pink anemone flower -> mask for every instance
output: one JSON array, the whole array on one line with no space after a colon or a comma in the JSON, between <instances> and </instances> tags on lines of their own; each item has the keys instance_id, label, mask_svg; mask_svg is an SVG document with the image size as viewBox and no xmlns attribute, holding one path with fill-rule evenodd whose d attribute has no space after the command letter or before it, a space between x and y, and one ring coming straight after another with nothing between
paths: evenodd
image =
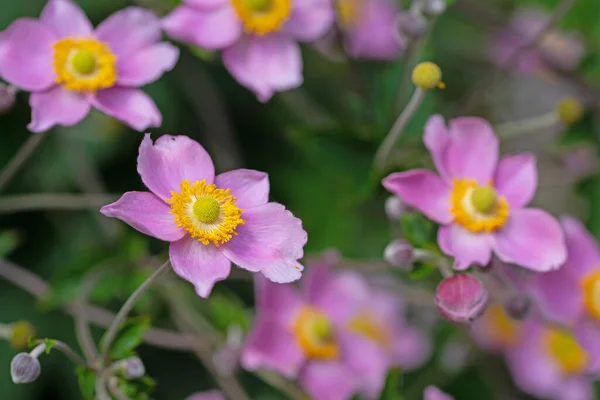
<instances>
[{"instance_id":1,"label":"pink anemone flower","mask_svg":"<svg viewBox=\"0 0 600 400\"><path fill-rule=\"evenodd\" d=\"M222 54L224 65L238 82L253 91L261 102L267 102L275 92L283 91L298 87L302 84L302 58L298 41L311 42L324 35L332 25L334 18L332 3L327 0L186 0L163 20L164 29L172 38L210 50L224 50Z\"/></svg>"},{"instance_id":2,"label":"pink anemone flower","mask_svg":"<svg viewBox=\"0 0 600 400\"><path fill-rule=\"evenodd\" d=\"M298 280L304 267L297 262L303 257L303 248L307 240L307 234L302 228L302 222L282 205L268 201L269 183L267 174L255 170L239 169L223 173L216 176L211 158L201 145L186 136L163 135L154 144L147 133L140 146L137 163L140 176L151 192L127 192L115 203L102 207L101 214L121 219L140 232L171 243L169 251L171 264L178 275L192 283L201 297L208 297L215 282L225 279L230 273L231 263L253 272L260 272L270 280L281 283Z\"/></svg>"},{"instance_id":3,"label":"pink anemone flower","mask_svg":"<svg viewBox=\"0 0 600 400\"><path fill-rule=\"evenodd\" d=\"M559 268L566 259L566 248L560 224L549 214L539 209L525 207L534 196L537 184L537 172L534 157L530 154L511 155L498 160L499 142L491 127L485 120L478 118L458 118L450 121L447 128L441 116L432 116L425 125L424 142L431 154L439 175L423 168L389 175L383 181L383 185L407 203L441 226L438 232L438 243L442 251L455 259L454 268L462 271L474 263L483 266L489 264L493 251L503 262L516 264L535 271L546 271Z\"/></svg>"},{"instance_id":4,"label":"pink anemone flower","mask_svg":"<svg viewBox=\"0 0 600 400\"><path fill-rule=\"evenodd\" d=\"M74 3L69 0L50 0L42 11L39 19L27 18L16 19L5 31L0 32L0 77L17 87L31 93L32 120L28 127L33 132L46 131L55 125L72 126L82 120L93 107L141 131L147 128L160 126L162 117L152 99L137 87L145 85L158 79L164 72L172 69L178 60L179 52L177 48L165 42L161 42L161 28L159 19L150 11L136 7L128 7L110 16L94 30L85 13Z\"/></svg>"}]
</instances>

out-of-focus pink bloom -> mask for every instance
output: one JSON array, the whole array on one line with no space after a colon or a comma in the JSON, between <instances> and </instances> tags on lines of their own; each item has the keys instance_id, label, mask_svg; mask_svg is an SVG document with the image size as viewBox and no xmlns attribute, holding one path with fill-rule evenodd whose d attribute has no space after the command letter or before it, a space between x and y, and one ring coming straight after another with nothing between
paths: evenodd
<instances>
[{"instance_id":1,"label":"out-of-focus pink bloom","mask_svg":"<svg viewBox=\"0 0 600 400\"><path fill-rule=\"evenodd\" d=\"M161 38L160 20L150 11L136 7L128 7L110 16L94 30L86 15L76 4L69 0L49 0L38 19L26 18L17 19L4 31L0 33L0 77L17 87L31 93L32 120L28 127L33 132L46 131L55 125L72 126L84 118L92 106L140 131L161 125L162 117L151 98L137 87L153 82L176 64L179 53L177 48L165 42L159 42Z\"/></svg>"},{"instance_id":2,"label":"out-of-focus pink bloom","mask_svg":"<svg viewBox=\"0 0 600 400\"><path fill-rule=\"evenodd\" d=\"M489 124L481 118L458 118L450 121L447 128L441 115L431 116L425 127L424 142L432 156L439 175L427 170L420 169L391 174L383 180L383 185L411 206L415 207L429 218L442 225L438 232L438 244L444 253L455 258L454 269L463 270L473 264L486 265L490 262L493 251L503 262L516 264L535 271L546 271L559 268L566 258L566 250L563 234L559 224L552 216L542 210L524 207L533 197L537 184L537 173L534 156L530 154L511 155L498 160L498 140Z\"/></svg>"},{"instance_id":3,"label":"out-of-focus pink bloom","mask_svg":"<svg viewBox=\"0 0 600 400\"><path fill-rule=\"evenodd\" d=\"M0 83L0 114L8 112L14 105L16 98L16 94L18 90L17 88L11 85L7 85L3 83Z\"/></svg>"},{"instance_id":4,"label":"out-of-focus pink bloom","mask_svg":"<svg viewBox=\"0 0 600 400\"><path fill-rule=\"evenodd\" d=\"M300 48L297 41L311 42L323 36L333 24L334 12L331 2L324 0L186 0L163 20L164 29L174 38L209 50L223 50L223 61L225 66L238 82L256 93L260 101L267 102L275 92L288 90L300 86L303 80Z\"/></svg>"},{"instance_id":5,"label":"out-of-focus pink bloom","mask_svg":"<svg viewBox=\"0 0 600 400\"><path fill-rule=\"evenodd\" d=\"M514 320L507 315L502 305L497 303L491 303L480 318L472 324L471 332L478 345L483 348L496 353L501 353L517 345L521 339L521 322Z\"/></svg>"},{"instance_id":6,"label":"out-of-focus pink bloom","mask_svg":"<svg viewBox=\"0 0 600 400\"><path fill-rule=\"evenodd\" d=\"M453 400L455 399L451 396L440 390L440 389L435 386L429 386L425 389L423 399L426 400Z\"/></svg>"},{"instance_id":7,"label":"out-of-focus pink bloom","mask_svg":"<svg viewBox=\"0 0 600 400\"><path fill-rule=\"evenodd\" d=\"M202 392L196 393L188 397L186 400L225 400L225 398L220 391L210 391L206 392Z\"/></svg>"},{"instance_id":8,"label":"out-of-focus pink bloom","mask_svg":"<svg viewBox=\"0 0 600 400\"><path fill-rule=\"evenodd\" d=\"M398 58L406 45L406 39L399 33L398 20L400 15L400 9L393 1L387 0L336 0L338 21L344 37L345 47L350 57L381 60L388 60Z\"/></svg>"},{"instance_id":9,"label":"out-of-focus pink bloom","mask_svg":"<svg viewBox=\"0 0 600 400\"><path fill-rule=\"evenodd\" d=\"M270 280L281 283L294 281L300 278L303 267L297 261L303 257L303 247L307 240L307 234L302 228L302 222L282 205L268 201L269 183L267 173L243 169L226 172L216 176L211 158L201 145L186 136L163 135L154 144L148 133L140 145L137 167L142 180L151 192L127 192L116 202L103 207L101 211L104 215L121 219L142 233L170 242L170 260L176 274L194 284L197 294L205 298L209 295L215 282L225 279L230 273L231 263L253 272L260 272Z\"/></svg>"},{"instance_id":10,"label":"out-of-focus pink bloom","mask_svg":"<svg viewBox=\"0 0 600 400\"><path fill-rule=\"evenodd\" d=\"M392 365L399 364L408 369L418 366L428 357L430 350L428 342L421 333L410 327L401 319L402 311L399 300L373 291L360 276L352 273L333 274L322 260L309 264L301 292L290 285L275 285L259 277L256 282L257 310L257 320L249 336L242 354L242 366L251 370L264 367L272 369L290 378L298 377L305 390L316 400L346 400L356 393L361 393L372 399L383 387L387 369Z\"/></svg>"},{"instance_id":11,"label":"out-of-focus pink bloom","mask_svg":"<svg viewBox=\"0 0 600 400\"><path fill-rule=\"evenodd\" d=\"M566 149L564 153L560 157L560 161L562 162L562 166L571 174L576 178L584 177L592 174L598 170L598 162L595 151L589 144L570 149Z\"/></svg>"},{"instance_id":12,"label":"out-of-focus pink bloom","mask_svg":"<svg viewBox=\"0 0 600 400\"><path fill-rule=\"evenodd\" d=\"M594 399L592 378L585 376L589 371L589 366L596 362L593 355L587 352L573 334L568 330L544 324L534 319L529 319L522 324L519 340L515 345L507 350L506 357L509 368L516 384L524 391L537 397L561 400L590 400Z\"/></svg>"},{"instance_id":13,"label":"out-of-focus pink bloom","mask_svg":"<svg viewBox=\"0 0 600 400\"><path fill-rule=\"evenodd\" d=\"M441 281L436 290L435 303L442 315L449 320L460 325L469 325L483 314L487 305L489 296L482 282L474 276L469 274L456 274Z\"/></svg>"},{"instance_id":14,"label":"out-of-focus pink bloom","mask_svg":"<svg viewBox=\"0 0 600 400\"><path fill-rule=\"evenodd\" d=\"M572 35L568 35L555 31L547 33L541 43L535 48L520 51L520 55L514 65L517 72L528 73L537 70L546 70L546 60L551 62L555 65L565 69L571 69L575 68L583 56L584 50L582 41ZM509 61L520 48L529 44L538 34L547 22L549 15L541 11L533 9L521 9L514 16L510 25L510 30L497 31L490 49L490 55L496 64L503 65Z\"/></svg>"}]
</instances>

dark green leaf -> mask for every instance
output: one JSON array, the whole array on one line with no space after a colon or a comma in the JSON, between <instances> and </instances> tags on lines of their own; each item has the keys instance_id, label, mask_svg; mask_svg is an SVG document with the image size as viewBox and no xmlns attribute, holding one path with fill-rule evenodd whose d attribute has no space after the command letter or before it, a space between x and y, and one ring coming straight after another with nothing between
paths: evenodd
<instances>
[{"instance_id":1,"label":"dark green leaf","mask_svg":"<svg viewBox=\"0 0 600 400\"><path fill-rule=\"evenodd\" d=\"M94 400L95 396L95 389L96 373L89 369L82 366L78 366L75 370L76 374L78 378L80 388L84 400Z\"/></svg>"},{"instance_id":2,"label":"dark green leaf","mask_svg":"<svg viewBox=\"0 0 600 400\"><path fill-rule=\"evenodd\" d=\"M137 318L131 318L126 321L119 331L119 332L113 342L109 353L112 360L120 360L134 355L134 349L142 343L144 332L150 327L150 319L146 317L139 317ZM103 336L102 342L106 339Z\"/></svg>"},{"instance_id":3,"label":"dark green leaf","mask_svg":"<svg viewBox=\"0 0 600 400\"><path fill-rule=\"evenodd\" d=\"M15 250L18 246L20 241L19 236L17 232L13 230L5 231L0 234L0 258L6 257Z\"/></svg>"},{"instance_id":4,"label":"dark green leaf","mask_svg":"<svg viewBox=\"0 0 600 400\"><path fill-rule=\"evenodd\" d=\"M401 381L402 377L402 369L399 367L394 367L389 370L384 387L379 398L381 400L400 400L401 398L399 385Z\"/></svg>"}]
</instances>

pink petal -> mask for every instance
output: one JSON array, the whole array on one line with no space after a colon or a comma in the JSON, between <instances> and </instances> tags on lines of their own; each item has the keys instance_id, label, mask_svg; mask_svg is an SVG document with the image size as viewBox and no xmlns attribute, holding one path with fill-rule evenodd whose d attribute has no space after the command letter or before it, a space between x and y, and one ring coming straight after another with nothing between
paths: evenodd
<instances>
[{"instance_id":1,"label":"pink petal","mask_svg":"<svg viewBox=\"0 0 600 400\"><path fill-rule=\"evenodd\" d=\"M29 100L32 111L32 120L28 126L28 129L33 132L42 132L47 130L55 125L68 126L73 126L83 119L88 113L90 109L90 105L87 99L82 95L77 92L69 91L65 90L58 86L56 86L46 91L32 93Z\"/></svg>"},{"instance_id":2,"label":"pink petal","mask_svg":"<svg viewBox=\"0 0 600 400\"><path fill-rule=\"evenodd\" d=\"M578 320L582 315L584 311L582 293L578 279L577 279L563 266L559 270L536 274L531 281L531 290L535 297L536 303L547 319L565 324L570 324Z\"/></svg>"},{"instance_id":3,"label":"pink petal","mask_svg":"<svg viewBox=\"0 0 600 400\"><path fill-rule=\"evenodd\" d=\"M208 49L223 49L233 45L239 40L243 32L242 25L236 14L234 9L228 4L221 7L202 10L186 6L179 6L162 20L163 27L170 37L175 39Z\"/></svg>"},{"instance_id":4,"label":"pink petal","mask_svg":"<svg viewBox=\"0 0 600 400\"><path fill-rule=\"evenodd\" d=\"M121 121L139 131L143 131L150 127L159 127L162 121L162 117L153 100L143 91L136 89L116 86L111 88L98 91L91 100L94 107L108 115Z\"/></svg>"},{"instance_id":5,"label":"pink petal","mask_svg":"<svg viewBox=\"0 0 600 400\"><path fill-rule=\"evenodd\" d=\"M452 221L452 217L450 213L450 188L439 176L432 172L427 170L417 169L400 173L394 173L383 179L382 183L385 188L397 195L406 203L422 212L426 216L430 219L441 224L447 224Z\"/></svg>"},{"instance_id":6,"label":"pink petal","mask_svg":"<svg viewBox=\"0 0 600 400\"><path fill-rule=\"evenodd\" d=\"M580 221L575 218L567 216L562 216L560 220L565 235L568 257L567 264L562 268L567 268L573 275L580 278L600 266L600 254L597 242L593 236Z\"/></svg>"},{"instance_id":7,"label":"pink petal","mask_svg":"<svg viewBox=\"0 0 600 400\"><path fill-rule=\"evenodd\" d=\"M450 136L443 117L440 115L432 115L427 121L424 130L423 140L426 147L429 151L432 157L435 166L441 177L446 181L451 181L451 176L449 178L446 163L446 154L451 141Z\"/></svg>"},{"instance_id":8,"label":"pink petal","mask_svg":"<svg viewBox=\"0 0 600 400\"><path fill-rule=\"evenodd\" d=\"M600 339L600 323L596 320L586 318L581 320L574 328L574 333L578 341L588 354L589 358L589 364L586 372L594 376L598 376L600 373Z\"/></svg>"},{"instance_id":9,"label":"pink petal","mask_svg":"<svg viewBox=\"0 0 600 400\"><path fill-rule=\"evenodd\" d=\"M76 36L90 36L93 31L93 26L82 9L75 3L69 0L49 0L42 12L40 16L40 21L52 29L59 37Z\"/></svg>"},{"instance_id":10,"label":"pink petal","mask_svg":"<svg viewBox=\"0 0 600 400\"><path fill-rule=\"evenodd\" d=\"M197 240L185 235L183 239L171 243L169 250L170 259L174 270L179 276L193 284L198 295L204 298L208 297L215 283L228 277L230 273L231 265L230 261L222 255L218 248L212 245L204 245Z\"/></svg>"},{"instance_id":11,"label":"pink petal","mask_svg":"<svg viewBox=\"0 0 600 400\"><path fill-rule=\"evenodd\" d=\"M423 400L454 400L454 398L450 396L436 387L434 386L429 386L425 389L424 393Z\"/></svg>"},{"instance_id":12,"label":"pink petal","mask_svg":"<svg viewBox=\"0 0 600 400\"><path fill-rule=\"evenodd\" d=\"M203 10L216 8L222 6L228 5L230 4L228 0L184 0L183 3L192 7L197 8Z\"/></svg>"},{"instance_id":13,"label":"pink petal","mask_svg":"<svg viewBox=\"0 0 600 400\"><path fill-rule=\"evenodd\" d=\"M562 383L557 391L558 393L555 397L556 399L565 400L588 400L597 398L595 386L594 382L594 378L587 376L574 376Z\"/></svg>"},{"instance_id":14,"label":"pink petal","mask_svg":"<svg viewBox=\"0 0 600 400\"><path fill-rule=\"evenodd\" d=\"M269 180L267 174L259 171L244 169L239 169L220 174L215 179L215 183L219 188L230 189L233 196L237 198L236 202L237 206L244 210L253 207L267 203L269 194Z\"/></svg>"},{"instance_id":15,"label":"pink petal","mask_svg":"<svg viewBox=\"0 0 600 400\"><path fill-rule=\"evenodd\" d=\"M202 392L196 393L187 398L186 400L226 400L225 398L220 391L213 390L215 391L212 391Z\"/></svg>"},{"instance_id":16,"label":"pink petal","mask_svg":"<svg viewBox=\"0 0 600 400\"><path fill-rule=\"evenodd\" d=\"M141 86L155 81L165 72L174 68L179 56L179 49L169 43L164 42L146 47L130 55L119 60L117 65L118 71L118 84L126 86Z\"/></svg>"},{"instance_id":17,"label":"pink petal","mask_svg":"<svg viewBox=\"0 0 600 400\"><path fill-rule=\"evenodd\" d=\"M250 370L255 370L261 368L267 368L275 371L283 375L289 379L293 379L298 375L300 368L305 360L303 351L299 346L289 327L284 326L274 319L265 315L259 315L250 334L244 346L241 357L241 363L244 368Z\"/></svg>"},{"instance_id":18,"label":"pink petal","mask_svg":"<svg viewBox=\"0 0 600 400\"><path fill-rule=\"evenodd\" d=\"M446 167L451 178L467 178L474 179L481 184L488 184L494 175L498 158L499 147L499 143L490 124L481 118L469 117L453 119L449 122L449 126L451 138L451 142L448 148L446 158L447 162Z\"/></svg>"},{"instance_id":19,"label":"pink petal","mask_svg":"<svg viewBox=\"0 0 600 400\"><path fill-rule=\"evenodd\" d=\"M494 185L498 192L506 198L510 206L516 208L521 208L528 204L533 198L535 194L537 183L537 170L535 157L529 153L525 153L502 158L499 163L494 178Z\"/></svg>"},{"instance_id":20,"label":"pink petal","mask_svg":"<svg viewBox=\"0 0 600 400\"><path fill-rule=\"evenodd\" d=\"M29 18L22 18L16 20L5 30L0 33L0 77L10 83L22 89L29 91L39 91L47 89L54 83L55 76L53 68L53 44L57 39L56 34L49 28L37 20Z\"/></svg>"},{"instance_id":21,"label":"pink petal","mask_svg":"<svg viewBox=\"0 0 600 400\"><path fill-rule=\"evenodd\" d=\"M478 234L470 232L461 226L456 224L440 227L438 233L438 243L442 251L447 255L455 258L453 268L457 270L464 270L475 264L482 266L486 266L491 260L493 238L489 234L485 233Z\"/></svg>"},{"instance_id":22,"label":"pink petal","mask_svg":"<svg viewBox=\"0 0 600 400\"><path fill-rule=\"evenodd\" d=\"M260 275L255 275L255 291L257 312L262 315L267 315L271 318L278 321L283 325L290 326L298 309L302 304L297 288L291 285L280 284L272 282Z\"/></svg>"},{"instance_id":23,"label":"pink petal","mask_svg":"<svg viewBox=\"0 0 600 400\"><path fill-rule=\"evenodd\" d=\"M303 279L301 283L304 296L307 302L312 303L316 301L326 293L330 283L334 276L331 272L330 268L338 263L340 259L340 254L335 250L327 250L321 254L321 256L315 259L311 259L308 263Z\"/></svg>"},{"instance_id":24,"label":"pink petal","mask_svg":"<svg viewBox=\"0 0 600 400\"><path fill-rule=\"evenodd\" d=\"M200 144L186 136L179 136L163 135L153 144L150 134L146 134L140 146L137 162L137 169L145 185L155 194L164 200L171 199L171 190L180 192L180 185L183 180L187 180L191 183L204 180L208 183L212 183L214 176L214 167L210 156Z\"/></svg>"},{"instance_id":25,"label":"pink petal","mask_svg":"<svg viewBox=\"0 0 600 400\"><path fill-rule=\"evenodd\" d=\"M511 214L505 226L494 233L495 239L494 248L495 252L502 261L515 264L539 272L543 272L559 268L565 262L567 254L564 236L559 223L550 215L540 209L519 209L511 210Z\"/></svg>"},{"instance_id":26,"label":"pink petal","mask_svg":"<svg viewBox=\"0 0 600 400\"><path fill-rule=\"evenodd\" d=\"M256 93L260 101L265 102L270 99L275 92L287 90L298 87L302 84L302 60L299 45L282 34L272 34L261 37L245 37L223 51L223 61L226 67L238 82Z\"/></svg>"},{"instance_id":27,"label":"pink petal","mask_svg":"<svg viewBox=\"0 0 600 400\"><path fill-rule=\"evenodd\" d=\"M103 21L97 28L95 34L98 39L108 44L113 52L119 57L126 57L145 47L157 43L161 38L161 26L158 17L153 12L143 8L135 7L127 7L113 14Z\"/></svg>"},{"instance_id":28,"label":"pink petal","mask_svg":"<svg viewBox=\"0 0 600 400\"><path fill-rule=\"evenodd\" d=\"M355 316L357 312L362 311L368 303L371 294L369 286L363 277L356 273L350 272L345 272L331 277L320 293L312 299L311 304L324 311L336 325L343 326L347 323L349 319Z\"/></svg>"},{"instance_id":29,"label":"pink petal","mask_svg":"<svg viewBox=\"0 0 600 400\"><path fill-rule=\"evenodd\" d=\"M324 0L295 0L292 4L292 12L284 26L283 31L301 41L314 41L325 35L332 26L334 21L335 14L331 2Z\"/></svg>"},{"instance_id":30,"label":"pink petal","mask_svg":"<svg viewBox=\"0 0 600 400\"><path fill-rule=\"evenodd\" d=\"M418 330L409 326L398 327L394 334L393 353L394 363L402 366L403 369L410 370L420 367L426 362L431 355L432 350L431 341L428 334Z\"/></svg>"},{"instance_id":31,"label":"pink petal","mask_svg":"<svg viewBox=\"0 0 600 400\"><path fill-rule=\"evenodd\" d=\"M335 362L328 362L312 361L304 369L300 377L300 382L312 399L317 400L349 400L359 387L359 377L355 376L347 367Z\"/></svg>"},{"instance_id":32,"label":"pink petal","mask_svg":"<svg viewBox=\"0 0 600 400\"><path fill-rule=\"evenodd\" d=\"M391 365L391 359L384 348L368 338L356 334L340 333L338 338L342 351L342 362L358 376L360 377L360 392L364 394L366 398L376 398L383 388L386 378L387 370Z\"/></svg>"},{"instance_id":33,"label":"pink petal","mask_svg":"<svg viewBox=\"0 0 600 400\"><path fill-rule=\"evenodd\" d=\"M299 279L303 268L297 261L303 257L303 248L307 240L307 234L302 228L302 222L282 205L277 203L268 203L245 210L240 217L246 222L236 227L238 235L222 246L223 254L239 267L255 272L260 271L269 279L278 283L286 283Z\"/></svg>"},{"instance_id":34,"label":"pink petal","mask_svg":"<svg viewBox=\"0 0 600 400\"><path fill-rule=\"evenodd\" d=\"M106 216L120 219L139 231L147 235L170 242L180 240L186 233L186 231L176 226L173 215L170 214L171 208L162 200L153 194L148 192L127 192L117 201L101 208L100 212Z\"/></svg>"}]
</instances>

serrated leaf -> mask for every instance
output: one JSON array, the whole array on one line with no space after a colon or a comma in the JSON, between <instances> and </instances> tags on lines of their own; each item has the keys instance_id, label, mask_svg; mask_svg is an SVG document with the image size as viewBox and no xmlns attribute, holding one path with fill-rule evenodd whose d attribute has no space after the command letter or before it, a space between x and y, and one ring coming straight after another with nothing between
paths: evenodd
<instances>
[{"instance_id":1,"label":"serrated leaf","mask_svg":"<svg viewBox=\"0 0 600 400\"><path fill-rule=\"evenodd\" d=\"M88 368L82 366L78 366L75 370L77 376L81 392L84 400L95 400L95 391L96 373Z\"/></svg>"},{"instance_id":2,"label":"serrated leaf","mask_svg":"<svg viewBox=\"0 0 600 400\"><path fill-rule=\"evenodd\" d=\"M146 317L129 318L122 326L113 342L109 353L112 360L120 360L134 355L134 349L142 343L143 335L150 325L150 319ZM104 336L101 341L104 342L105 338Z\"/></svg>"},{"instance_id":3,"label":"serrated leaf","mask_svg":"<svg viewBox=\"0 0 600 400\"><path fill-rule=\"evenodd\" d=\"M44 339L44 343L46 346L45 350L45 354L50 354L50 352L55 345L56 341L57 340L46 338Z\"/></svg>"},{"instance_id":4,"label":"serrated leaf","mask_svg":"<svg viewBox=\"0 0 600 400\"><path fill-rule=\"evenodd\" d=\"M34 336L30 336L32 337L28 338L28 342L27 343L29 348L32 348L36 346L38 341Z\"/></svg>"}]
</instances>

